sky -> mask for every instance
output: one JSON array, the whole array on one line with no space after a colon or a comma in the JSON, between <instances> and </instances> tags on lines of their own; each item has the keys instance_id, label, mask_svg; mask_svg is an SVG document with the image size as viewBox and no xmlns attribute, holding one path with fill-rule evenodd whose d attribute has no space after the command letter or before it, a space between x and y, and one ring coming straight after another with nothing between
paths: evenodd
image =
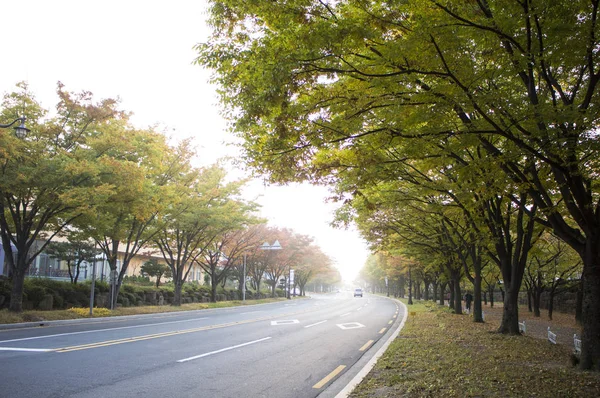
<instances>
[{"instance_id":1,"label":"sky","mask_svg":"<svg viewBox=\"0 0 600 398\"><path fill-rule=\"evenodd\" d=\"M50 110L57 104L56 88L58 80L70 91L90 90L96 98L120 98L122 109L133 113L131 123L140 128L156 124L177 138L193 137L200 164L209 165L224 156L235 156L237 149L227 144L233 141L221 116L215 86L208 83L212 72L194 64L194 45L207 39L211 31L206 22L206 1L172 0L167 2L156 0L106 0L93 2L69 0L21 0L3 2L0 41L0 94L13 91L17 82L26 81L40 103ZM261 214L270 225L291 228L296 232L314 237L315 242L333 259L344 280L351 284L369 254L366 244L355 229L342 230L329 227L336 205L324 202L328 189L302 184L287 186L266 186L258 180L249 184L246 194L250 200L254 198L262 205ZM232 170L232 175L240 175L241 171Z\"/></svg>"}]
</instances>

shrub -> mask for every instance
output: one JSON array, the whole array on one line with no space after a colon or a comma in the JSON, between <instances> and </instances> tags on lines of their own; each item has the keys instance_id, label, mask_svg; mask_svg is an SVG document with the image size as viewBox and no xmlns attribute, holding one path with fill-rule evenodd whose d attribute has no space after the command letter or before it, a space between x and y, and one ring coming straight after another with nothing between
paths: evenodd
<instances>
[{"instance_id":1,"label":"shrub","mask_svg":"<svg viewBox=\"0 0 600 398\"><path fill-rule=\"evenodd\" d=\"M28 300L33 302L35 307L41 300L42 300L47 293L46 289L41 286L37 286L33 285L35 286L28 286L27 289L27 298Z\"/></svg>"},{"instance_id":2,"label":"shrub","mask_svg":"<svg viewBox=\"0 0 600 398\"><path fill-rule=\"evenodd\" d=\"M101 308L95 307L93 310L93 316L96 317L100 317L109 316L111 315L111 311L109 309L105 308ZM85 317L89 317L89 308L69 308L68 311L72 312L80 316Z\"/></svg>"},{"instance_id":3,"label":"shrub","mask_svg":"<svg viewBox=\"0 0 600 398\"><path fill-rule=\"evenodd\" d=\"M58 294L55 291L53 294L54 303L53 301L53 308L58 309L63 309L65 304L64 301L63 297Z\"/></svg>"}]
</instances>

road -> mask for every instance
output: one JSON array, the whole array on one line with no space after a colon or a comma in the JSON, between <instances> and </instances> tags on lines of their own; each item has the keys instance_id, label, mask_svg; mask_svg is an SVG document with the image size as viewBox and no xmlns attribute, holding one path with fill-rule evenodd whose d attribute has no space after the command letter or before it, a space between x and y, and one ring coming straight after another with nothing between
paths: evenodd
<instances>
[{"instance_id":1,"label":"road","mask_svg":"<svg viewBox=\"0 0 600 398\"><path fill-rule=\"evenodd\" d=\"M0 331L0 397L250 397L301 397L334 396L341 389L340 382L349 379L360 370L357 361L364 363L399 323L403 315L398 304L392 300L367 294L362 298L353 298L351 292L326 295L315 295L310 298L260 305L196 311L56 323L51 326Z\"/></svg>"}]
</instances>

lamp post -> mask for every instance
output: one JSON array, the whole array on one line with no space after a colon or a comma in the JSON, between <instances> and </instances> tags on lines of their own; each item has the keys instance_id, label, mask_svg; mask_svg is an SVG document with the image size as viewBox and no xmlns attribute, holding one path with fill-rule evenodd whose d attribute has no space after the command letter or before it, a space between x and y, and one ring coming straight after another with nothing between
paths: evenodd
<instances>
[{"instance_id":1,"label":"lamp post","mask_svg":"<svg viewBox=\"0 0 600 398\"><path fill-rule=\"evenodd\" d=\"M244 253L243 256L243 260L242 287L242 301L245 302L246 290L246 253Z\"/></svg>"},{"instance_id":2,"label":"lamp post","mask_svg":"<svg viewBox=\"0 0 600 398\"><path fill-rule=\"evenodd\" d=\"M26 118L24 117L19 117L12 122L7 124L0 124L0 128L6 128L10 127L15 124L15 123L20 122L19 126L14 127L17 138L21 139L25 138L25 137L30 130L25 125Z\"/></svg>"}]
</instances>

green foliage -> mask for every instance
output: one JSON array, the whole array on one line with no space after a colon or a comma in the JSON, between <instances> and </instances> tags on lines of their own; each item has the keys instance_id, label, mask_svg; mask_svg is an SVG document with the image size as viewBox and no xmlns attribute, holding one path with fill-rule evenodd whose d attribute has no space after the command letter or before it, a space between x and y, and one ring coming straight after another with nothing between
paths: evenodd
<instances>
[{"instance_id":1,"label":"green foliage","mask_svg":"<svg viewBox=\"0 0 600 398\"><path fill-rule=\"evenodd\" d=\"M9 268L20 271L12 273L15 278L23 278L33 258L44 249L44 245L33 245L36 241L60 233L69 222L93 209L108 187L102 185L100 168L97 159L91 151L88 140L93 136L108 129L124 115L117 108L117 102L109 99L94 104L91 93L87 92L76 94L67 92L59 82L57 92L59 99L55 115L47 117L47 113L28 90L27 84L20 84L18 91L5 95L0 109L1 117L24 112L27 119L27 127L31 129L25 139L20 140L5 129L0 130L0 162L4 165L0 174L0 191L3 197L4 211L0 213L0 232L5 242L12 241L16 247L32 249L28 250L19 250L14 261L11 246L5 247L7 261ZM11 310L19 311L21 291L14 291L15 296L11 303ZM22 211L21 204L26 204L27 211Z\"/></svg>"},{"instance_id":2,"label":"green foliage","mask_svg":"<svg viewBox=\"0 0 600 398\"><path fill-rule=\"evenodd\" d=\"M158 287L163 276L168 278L172 277L171 268L165 264L159 264L156 260L152 259L153 260L146 261L142 266L140 270L143 275L147 275L151 277L156 277L156 286Z\"/></svg>"},{"instance_id":3,"label":"green foliage","mask_svg":"<svg viewBox=\"0 0 600 398\"><path fill-rule=\"evenodd\" d=\"M150 280L148 276L136 275L132 275L134 276L126 276L123 278L123 282L125 285L130 284L134 284L142 286L151 286L155 284Z\"/></svg>"}]
</instances>

